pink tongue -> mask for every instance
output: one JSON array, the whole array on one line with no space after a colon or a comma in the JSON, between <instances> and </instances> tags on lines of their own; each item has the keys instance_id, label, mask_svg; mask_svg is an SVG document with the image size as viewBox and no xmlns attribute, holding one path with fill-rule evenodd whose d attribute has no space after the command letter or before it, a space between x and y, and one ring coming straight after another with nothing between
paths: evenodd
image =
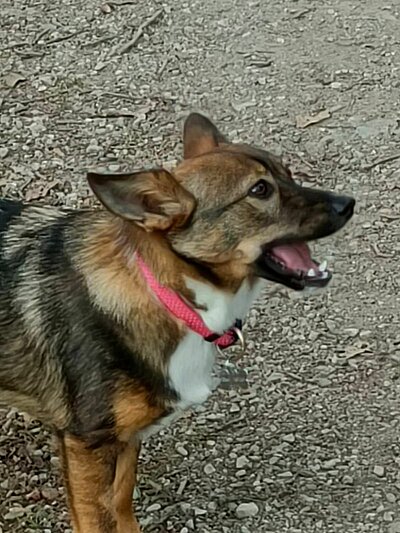
<instances>
[{"instance_id":1,"label":"pink tongue","mask_svg":"<svg viewBox=\"0 0 400 533\"><path fill-rule=\"evenodd\" d=\"M309 248L306 243L296 243L296 244L277 246L272 248L271 252L273 256L283 263L284 263L287 268L294 271L299 270L307 272L311 269L317 270L318 268L316 264L311 257Z\"/></svg>"}]
</instances>

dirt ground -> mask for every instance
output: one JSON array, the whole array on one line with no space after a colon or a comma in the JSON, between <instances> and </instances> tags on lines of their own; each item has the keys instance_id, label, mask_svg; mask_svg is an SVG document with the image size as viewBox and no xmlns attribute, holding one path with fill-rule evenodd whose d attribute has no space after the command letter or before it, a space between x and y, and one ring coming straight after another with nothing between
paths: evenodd
<instances>
[{"instance_id":1,"label":"dirt ground","mask_svg":"<svg viewBox=\"0 0 400 533\"><path fill-rule=\"evenodd\" d=\"M218 391L197 414L192 413L147 443L141 457L140 494L135 504L145 532L208 533L400 533L400 349L399 312L400 192L400 5L398 0L190 0L143 1L103 0L1 0L0 36L0 195L72 206L91 203L84 170L94 166L117 170L171 162L181 156L181 121L189 111L200 110L212 117L231 138L255 143L284 155L307 183L354 194L358 212L346 230L317 246L317 257L327 257L335 273L329 289L304 299L273 285L252 310L246 326L250 346L243 364L248 368L251 385L248 390ZM37 423L12 410L0 412L0 532L68 532L66 506L50 435Z\"/></svg>"}]
</instances>

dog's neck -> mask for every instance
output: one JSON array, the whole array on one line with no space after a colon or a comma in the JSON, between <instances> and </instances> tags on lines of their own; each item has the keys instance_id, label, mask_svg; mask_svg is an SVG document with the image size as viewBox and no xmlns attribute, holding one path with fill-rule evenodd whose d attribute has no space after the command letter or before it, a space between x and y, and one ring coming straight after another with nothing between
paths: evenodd
<instances>
[{"instance_id":1,"label":"dog's neck","mask_svg":"<svg viewBox=\"0 0 400 533\"><path fill-rule=\"evenodd\" d=\"M223 331L232 326L236 319L243 319L246 315L251 305L260 293L262 287L262 283L255 282L251 283L246 278L242 283L238 290L234 293L223 291L207 283L185 276L185 283L195 296L195 300L199 306L199 313L206 324L212 331Z\"/></svg>"},{"instance_id":2,"label":"dog's neck","mask_svg":"<svg viewBox=\"0 0 400 533\"><path fill-rule=\"evenodd\" d=\"M244 278L227 287L214 284L197 270L194 264L186 262L172 251L167 243L159 236L146 233L115 218L110 224L110 216L106 213L99 215L95 223L89 229L91 238L87 239L82 264L85 268L85 275L89 289L98 306L121 322L132 314L137 316L138 308L144 305L150 309L158 305L137 266L134 253L138 251L159 282L180 294L195 308L208 327L213 331L219 332L231 327L235 320L244 318L251 304L260 291L261 282ZM156 319L161 319L162 313Z\"/></svg>"}]
</instances>

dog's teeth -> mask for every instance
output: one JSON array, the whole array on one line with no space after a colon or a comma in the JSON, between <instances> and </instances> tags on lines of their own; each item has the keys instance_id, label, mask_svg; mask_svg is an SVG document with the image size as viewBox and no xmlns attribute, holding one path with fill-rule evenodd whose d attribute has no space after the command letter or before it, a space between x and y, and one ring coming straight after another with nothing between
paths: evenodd
<instances>
[{"instance_id":1,"label":"dog's teeth","mask_svg":"<svg viewBox=\"0 0 400 533\"><path fill-rule=\"evenodd\" d=\"M307 276L310 277L315 277L316 274L314 269L312 268L307 272Z\"/></svg>"},{"instance_id":2,"label":"dog's teeth","mask_svg":"<svg viewBox=\"0 0 400 533\"><path fill-rule=\"evenodd\" d=\"M325 272L327 268L327 262L328 261L324 260L320 263L319 267L319 271L321 272Z\"/></svg>"}]
</instances>

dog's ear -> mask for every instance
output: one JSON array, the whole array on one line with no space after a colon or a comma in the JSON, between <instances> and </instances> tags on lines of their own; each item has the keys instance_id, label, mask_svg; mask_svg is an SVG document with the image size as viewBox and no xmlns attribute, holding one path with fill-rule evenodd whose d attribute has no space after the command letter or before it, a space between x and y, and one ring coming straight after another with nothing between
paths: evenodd
<instances>
[{"instance_id":1,"label":"dog's ear","mask_svg":"<svg viewBox=\"0 0 400 533\"><path fill-rule=\"evenodd\" d=\"M166 230L183 225L187 220L195 208L195 199L191 193L184 189L170 173L163 169L153 170L122 174L106 174L88 173L87 178L91 188L102 204L115 215L134 222L148 231L157 230Z\"/></svg>"},{"instance_id":2,"label":"dog's ear","mask_svg":"<svg viewBox=\"0 0 400 533\"><path fill-rule=\"evenodd\" d=\"M211 151L223 143L229 143L226 138L209 119L198 113L192 113L187 118L184 125L184 158L187 159L198 156Z\"/></svg>"}]
</instances>

